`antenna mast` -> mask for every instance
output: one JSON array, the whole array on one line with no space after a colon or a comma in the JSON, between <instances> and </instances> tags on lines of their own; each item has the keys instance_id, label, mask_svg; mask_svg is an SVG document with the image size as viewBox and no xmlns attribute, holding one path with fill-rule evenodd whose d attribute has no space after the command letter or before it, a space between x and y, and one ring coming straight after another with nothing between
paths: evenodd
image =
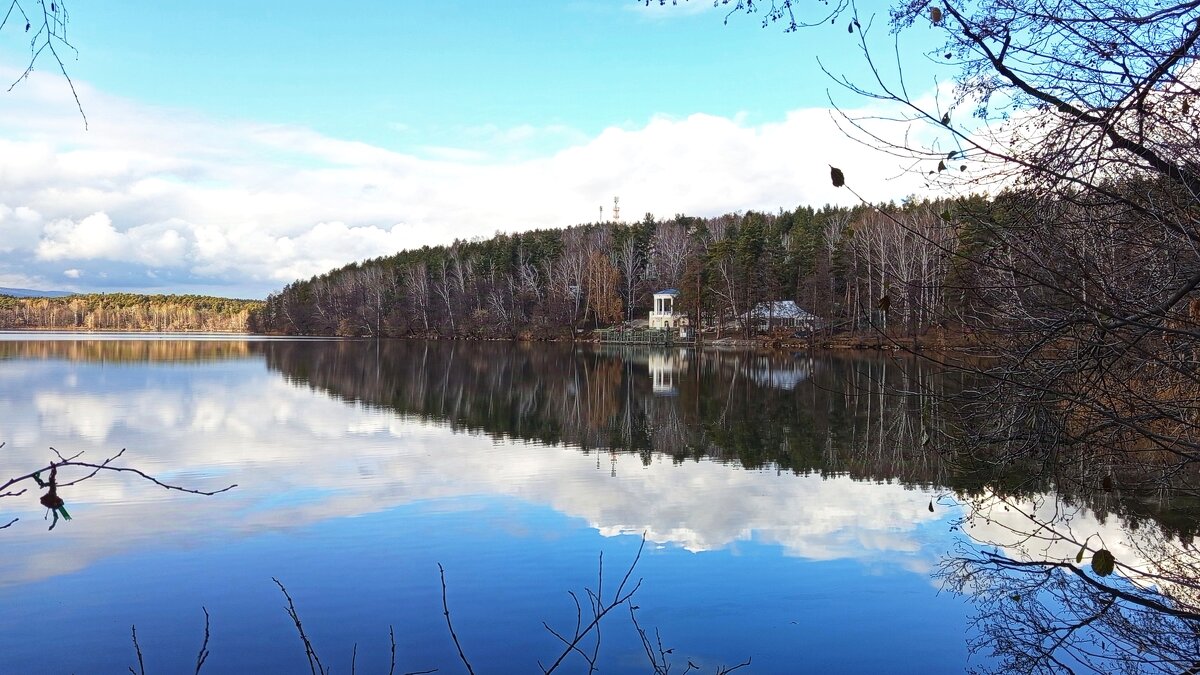
<instances>
[{"instance_id":1,"label":"antenna mast","mask_svg":"<svg viewBox=\"0 0 1200 675\"><path fill-rule=\"evenodd\" d=\"M619 202L619 196L614 196L613 203L613 222L620 222L619 215L620 211Z\"/></svg>"}]
</instances>

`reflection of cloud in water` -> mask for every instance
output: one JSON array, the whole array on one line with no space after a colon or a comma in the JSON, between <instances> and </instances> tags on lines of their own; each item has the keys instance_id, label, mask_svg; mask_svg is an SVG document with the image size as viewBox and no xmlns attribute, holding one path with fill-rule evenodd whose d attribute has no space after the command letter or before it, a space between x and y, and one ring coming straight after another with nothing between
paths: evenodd
<instances>
[{"instance_id":1,"label":"reflection of cloud in water","mask_svg":"<svg viewBox=\"0 0 1200 675\"><path fill-rule=\"evenodd\" d=\"M606 498L598 501L591 493L573 494L564 489L552 502L558 509L584 517L606 534L647 531L650 540L675 542L692 551L722 548L740 540L754 539L780 545L793 555L814 559L874 557L881 552L917 554L921 548L911 532L923 522L934 520L919 495L900 486L857 483L849 480L748 471L710 462L688 463L677 467L660 460L643 470L634 469L634 476L624 475L609 488Z\"/></svg>"},{"instance_id":2,"label":"reflection of cloud in water","mask_svg":"<svg viewBox=\"0 0 1200 675\"><path fill-rule=\"evenodd\" d=\"M481 434L456 434L448 428L341 402L257 370L221 378L202 368L164 386L149 376L115 387L112 381L92 386L98 366L76 366L80 372L76 389L58 389L63 380L32 369L22 384L0 391L0 407L12 412L0 421L0 438L23 441L5 448L8 467L34 466L47 460L46 439L66 453L86 449L91 460L128 446L125 462L164 478L207 489L238 482L239 489L213 498L171 493L131 479L105 475L63 493L77 520L48 534L40 522L41 510L30 496L2 501L5 510L23 520L5 534L10 554L0 561L0 583L16 583L72 572L104 557L167 545L190 546L226 537L293 528L416 502L483 494L515 497L584 520L605 535L646 532L653 542L676 544L693 551L721 549L748 540L778 545L792 555L821 560L844 558L888 561L912 570L925 570L938 551L923 550L917 529L942 517L925 509L928 497L902 486L747 470L706 461L677 464L659 457L644 467L637 454L585 454L575 449L495 440Z\"/></svg>"},{"instance_id":3,"label":"reflection of cloud in water","mask_svg":"<svg viewBox=\"0 0 1200 675\"><path fill-rule=\"evenodd\" d=\"M1093 552L1102 548L1109 550L1120 566L1118 570L1145 587L1160 586L1169 591L1174 590L1168 581L1155 575L1163 574L1162 563L1196 569L1200 564L1200 556L1177 537L1166 536L1155 526L1132 527L1123 518L1112 516L1100 518L1088 508L1065 503L1049 495L1020 499L998 497L994 493L986 492L980 496L961 499L970 506L975 517L967 527L967 533L978 542L997 549L1010 559L1068 562L1089 568ZM1085 541L1088 548L1081 563L1077 563L1077 557Z\"/></svg>"}]
</instances>

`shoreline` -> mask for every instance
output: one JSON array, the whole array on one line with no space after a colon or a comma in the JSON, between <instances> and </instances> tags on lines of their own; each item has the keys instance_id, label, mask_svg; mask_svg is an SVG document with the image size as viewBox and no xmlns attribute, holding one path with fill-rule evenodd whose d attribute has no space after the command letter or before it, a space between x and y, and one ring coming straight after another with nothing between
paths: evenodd
<instances>
[{"instance_id":1,"label":"shoreline","mask_svg":"<svg viewBox=\"0 0 1200 675\"><path fill-rule=\"evenodd\" d=\"M970 350L987 350L987 345L975 335L939 331L935 334L899 337L877 334L843 334L813 338L761 335L750 338L732 336L706 339L687 345L667 345L720 349L761 349L781 351L805 350L838 352L853 351L896 352L960 352ZM536 343L541 342L603 344L621 344L600 342L592 329L576 335L535 335L528 331L506 337L456 336L391 336L380 338L368 336L298 335L263 332L208 330L95 329L76 328L0 328L0 334L24 334L35 335L60 334L82 337L123 335L142 336L159 335L172 337L207 336L254 339L264 338L309 340L313 339L359 341L376 340L420 340L443 341Z\"/></svg>"}]
</instances>

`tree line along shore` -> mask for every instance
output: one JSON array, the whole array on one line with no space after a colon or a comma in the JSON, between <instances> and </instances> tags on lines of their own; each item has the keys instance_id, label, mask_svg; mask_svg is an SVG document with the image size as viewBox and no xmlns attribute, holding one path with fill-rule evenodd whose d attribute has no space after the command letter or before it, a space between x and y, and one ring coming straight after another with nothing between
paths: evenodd
<instances>
[{"instance_id":1,"label":"tree line along shore","mask_svg":"<svg viewBox=\"0 0 1200 675\"><path fill-rule=\"evenodd\" d=\"M233 299L195 295L149 295L129 293L96 293L53 297L16 297L0 295L0 329L15 330L200 332L248 332L252 312L264 306L262 301Z\"/></svg>"},{"instance_id":2,"label":"tree line along shore","mask_svg":"<svg viewBox=\"0 0 1200 675\"><path fill-rule=\"evenodd\" d=\"M705 340L845 348L978 346L1005 341L1037 325L1030 307L1062 300L1022 278L1039 273L1060 281L1068 297L1108 294L1113 283L1131 283L1125 270L1128 258L1171 257L1161 242L1139 243L1128 236L1142 224L1109 220L1109 238L1085 237L1063 223L1072 205L1013 192L991 199L979 196L937 201L910 200L896 204L736 213L707 218L682 216L660 221L650 214L633 223L594 223L423 247L349 265L289 284L263 301L187 295L91 294L51 298L0 297L0 329L246 332L278 335L550 340L579 338L594 329L618 325L644 325L655 291L677 289L675 310L690 319ZM817 319L802 331L754 317L754 308L789 299ZM1045 258L1014 254L1009 241L1031 242L1036 231ZM1190 322L1189 306L1175 320Z\"/></svg>"},{"instance_id":3,"label":"tree line along shore","mask_svg":"<svg viewBox=\"0 0 1200 675\"><path fill-rule=\"evenodd\" d=\"M954 202L910 202L880 207L802 207L770 214L756 211L705 218L682 216L660 221L650 214L633 223L593 223L556 230L537 230L418 249L353 264L286 286L251 315L251 330L268 333L310 335L549 339L568 338L580 331L646 321L655 291L677 289L675 309L712 337L751 338L774 327L749 320L757 306L788 299L820 319L817 332L826 337L837 335L919 335L944 324L946 307L958 301L968 270L952 255L970 229L948 212L972 205L983 209L990 203L979 198Z\"/></svg>"}]
</instances>

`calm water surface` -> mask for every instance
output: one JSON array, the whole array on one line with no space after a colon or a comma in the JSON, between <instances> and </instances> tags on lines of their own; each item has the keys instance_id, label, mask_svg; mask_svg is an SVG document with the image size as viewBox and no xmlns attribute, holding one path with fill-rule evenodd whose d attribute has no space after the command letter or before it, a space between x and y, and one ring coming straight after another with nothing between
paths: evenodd
<instances>
[{"instance_id":1,"label":"calm water surface","mask_svg":"<svg viewBox=\"0 0 1200 675\"><path fill-rule=\"evenodd\" d=\"M126 672L135 662L129 626L136 625L148 672L191 672L203 633L203 607L212 615L211 654L203 672L308 672L305 655L272 576L286 583L322 660L336 672L348 672L355 644L358 672L387 672L389 625L396 629L398 671L462 671L442 613L438 563L445 567L449 606L464 650L478 672L536 672L562 649L541 623L569 632L576 622L572 596L596 588L601 554L606 598L647 538L636 569L638 622L652 637L657 631L680 673L690 660L706 672L752 659L748 672L960 672L987 659L968 653L973 607L969 600L941 591L931 572L952 547L973 544L952 526L960 516L945 468L927 447L920 405L885 393L883 387L920 384L933 376L910 362L736 353L605 349L550 345L207 339L7 337L0 344L0 458L10 476L52 460L49 446L96 461L126 447L124 462L172 482L209 490L237 482L237 489L211 498L173 493L125 476L102 475L63 492L74 519L50 530L35 495L3 499L5 554L0 560L0 645L6 673ZM600 650L601 673L645 673L651 669L626 609L606 618ZM565 672L585 670L577 660Z\"/></svg>"}]
</instances>

